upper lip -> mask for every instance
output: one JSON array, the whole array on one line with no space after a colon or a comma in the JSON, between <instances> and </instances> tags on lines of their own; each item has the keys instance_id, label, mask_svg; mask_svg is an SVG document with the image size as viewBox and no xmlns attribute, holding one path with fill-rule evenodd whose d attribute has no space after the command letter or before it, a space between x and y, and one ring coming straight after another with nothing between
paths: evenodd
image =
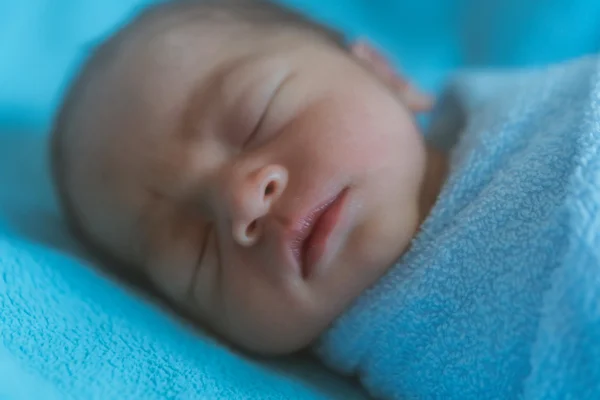
<instances>
[{"instance_id":1,"label":"upper lip","mask_svg":"<svg viewBox=\"0 0 600 400\"><path fill-rule=\"evenodd\" d=\"M322 215L337 199L340 195L340 192L321 203L304 216L296 221L289 240L289 246L294 257L302 269L302 273L306 274L304 262L305 244L310 237L317 222Z\"/></svg>"}]
</instances>

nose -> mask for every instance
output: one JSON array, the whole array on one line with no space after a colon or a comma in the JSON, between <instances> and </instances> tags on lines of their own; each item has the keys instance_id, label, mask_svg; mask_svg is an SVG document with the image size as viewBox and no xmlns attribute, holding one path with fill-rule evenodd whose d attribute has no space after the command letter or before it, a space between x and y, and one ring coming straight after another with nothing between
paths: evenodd
<instances>
[{"instance_id":1,"label":"nose","mask_svg":"<svg viewBox=\"0 0 600 400\"><path fill-rule=\"evenodd\" d=\"M284 167L277 165L268 165L246 175L236 187L231 190L232 199L231 210L233 237L238 244L247 247L254 245L261 238L264 228L264 218L269 212L276 201L280 198L288 183L288 172Z\"/></svg>"}]
</instances>

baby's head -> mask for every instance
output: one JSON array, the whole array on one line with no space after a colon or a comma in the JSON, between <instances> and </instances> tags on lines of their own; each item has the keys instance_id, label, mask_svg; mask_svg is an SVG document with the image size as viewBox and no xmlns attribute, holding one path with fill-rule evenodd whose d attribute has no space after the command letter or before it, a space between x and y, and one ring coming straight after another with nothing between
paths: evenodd
<instances>
[{"instance_id":1,"label":"baby's head","mask_svg":"<svg viewBox=\"0 0 600 400\"><path fill-rule=\"evenodd\" d=\"M91 58L69 93L55 125L52 149L54 176L61 203L79 237L95 250L111 256L118 273L143 276L170 302L239 346L260 353L286 353L308 345L405 251L418 225L420 189L425 169L425 147L411 113L427 104L364 43L346 47L336 33L264 1L186 1L155 6L107 41Z\"/></svg>"}]
</instances>

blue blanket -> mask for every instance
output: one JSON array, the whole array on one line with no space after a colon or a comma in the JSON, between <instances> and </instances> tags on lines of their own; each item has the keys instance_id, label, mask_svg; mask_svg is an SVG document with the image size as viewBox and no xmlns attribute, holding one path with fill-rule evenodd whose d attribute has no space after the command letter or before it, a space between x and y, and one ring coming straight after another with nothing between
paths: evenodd
<instances>
[{"instance_id":1,"label":"blue blanket","mask_svg":"<svg viewBox=\"0 0 600 400\"><path fill-rule=\"evenodd\" d=\"M323 337L316 350L329 365L346 374L358 374L371 393L382 398L459 399L600 399L600 58L590 57L544 69L494 73L467 73L455 79L444 96L430 132L432 141L443 139L446 146L451 146L451 173L437 204L414 241L413 246L377 285L363 295Z\"/></svg>"}]
</instances>

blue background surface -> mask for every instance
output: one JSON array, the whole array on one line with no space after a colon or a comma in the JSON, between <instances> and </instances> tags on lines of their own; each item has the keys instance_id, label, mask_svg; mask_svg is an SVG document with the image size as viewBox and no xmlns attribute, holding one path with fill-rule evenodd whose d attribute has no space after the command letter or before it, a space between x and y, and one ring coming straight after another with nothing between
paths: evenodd
<instances>
[{"instance_id":1,"label":"blue background surface","mask_svg":"<svg viewBox=\"0 0 600 400\"><path fill-rule=\"evenodd\" d=\"M600 2L593 0L425 0L413 1L391 0L351 0L341 1L287 0L283 2L343 30L349 36L367 36L390 53L393 60L429 89L437 88L446 73L454 68L466 65L529 65L556 61L600 50ZM79 0L0 0L0 117L4 120L22 120L39 123L47 122L61 91L80 58L97 40L123 22L148 1L128 0L85 1Z\"/></svg>"}]
</instances>

